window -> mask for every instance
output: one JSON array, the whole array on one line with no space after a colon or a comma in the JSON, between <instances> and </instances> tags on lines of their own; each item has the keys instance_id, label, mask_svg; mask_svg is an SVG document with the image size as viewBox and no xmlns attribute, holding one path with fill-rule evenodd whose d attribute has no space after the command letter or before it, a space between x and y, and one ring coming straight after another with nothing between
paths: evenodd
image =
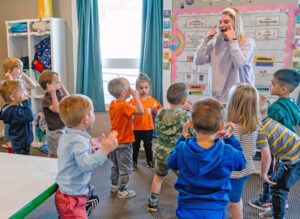
<instances>
[{"instance_id":1,"label":"window","mask_svg":"<svg viewBox=\"0 0 300 219\"><path fill-rule=\"evenodd\" d=\"M118 77L126 77L130 82L131 86L135 87L135 81L139 72L139 63L141 39L142 1L140 0L99 0L98 3L99 9L101 49L101 53L103 66L103 80L105 103L109 104L113 97L108 93L107 86L109 80Z\"/></svg>"}]
</instances>

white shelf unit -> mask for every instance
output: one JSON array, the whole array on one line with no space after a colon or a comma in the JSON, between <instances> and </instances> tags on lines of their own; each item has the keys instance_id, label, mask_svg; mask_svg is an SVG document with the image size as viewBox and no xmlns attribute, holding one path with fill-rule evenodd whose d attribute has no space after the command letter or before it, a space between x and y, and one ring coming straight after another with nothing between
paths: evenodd
<instances>
[{"instance_id":1,"label":"white shelf unit","mask_svg":"<svg viewBox=\"0 0 300 219\"><path fill-rule=\"evenodd\" d=\"M32 106L34 113L42 111L42 99L45 93L43 89L39 86L38 80L40 73L36 70L32 69L32 61L34 60L35 52L35 46L41 41L50 36L51 54L51 68L44 70L50 70L59 73L61 80L64 85L66 84L66 60L65 37L65 20L58 18L48 18L44 19L28 19L20 20L6 21L8 57L14 57L19 58L27 56L29 61L29 68L22 70L36 82L37 88L32 90L30 96ZM14 23L27 23L27 31L20 33L12 33L9 25ZM32 28L33 23L38 22L43 21L50 24L50 30L45 31L40 33ZM40 145L35 135L35 140L33 145Z\"/></svg>"}]
</instances>

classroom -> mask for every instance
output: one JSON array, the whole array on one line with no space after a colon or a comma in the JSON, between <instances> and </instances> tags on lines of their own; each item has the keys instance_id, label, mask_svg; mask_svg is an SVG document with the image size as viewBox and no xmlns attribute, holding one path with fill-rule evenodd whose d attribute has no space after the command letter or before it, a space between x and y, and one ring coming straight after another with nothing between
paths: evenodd
<instances>
[{"instance_id":1,"label":"classroom","mask_svg":"<svg viewBox=\"0 0 300 219\"><path fill-rule=\"evenodd\" d=\"M300 0L67 0L1 0L0 15L0 160L0 218L202 218L206 219L299 218L300 184Z\"/></svg>"}]
</instances>

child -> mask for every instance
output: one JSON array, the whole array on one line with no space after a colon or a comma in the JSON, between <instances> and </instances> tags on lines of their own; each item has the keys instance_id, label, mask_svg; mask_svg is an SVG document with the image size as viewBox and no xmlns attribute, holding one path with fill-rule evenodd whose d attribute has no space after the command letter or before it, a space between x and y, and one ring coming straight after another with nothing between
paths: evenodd
<instances>
[{"instance_id":1,"label":"child","mask_svg":"<svg viewBox=\"0 0 300 219\"><path fill-rule=\"evenodd\" d=\"M158 137L158 144L155 150L156 161L155 162L155 174L153 179L151 191L151 195L148 201L148 212L156 212L158 205L158 198L161 188L163 182L170 170L168 169L167 162L170 153L175 146L176 141L181 134L184 123L189 120L190 116L187 112L180 108L185 105L187 99L188 93L187 86L183 83L173 83L168 87L167 92L167 99L170 104L170 109L162 109L157 116L155 120L156 126L156 130Z\"/></svg>"},{"instance_id":2,"label":"child","mask_svg":"<svg viewBox=\"0 0 300 219\"><path fill-rule=\"evenodd\" d=\"M257 148L261 149L261 176L264 181L271 185L271 191L272 211L261 212L259 215L262 218L284 218L287 198L288 197L288 193L293 185L299 180L300 176L300 138L294 133L292 131L276 121L267 117L268 102L264 96L260 96L260 110L262 121L258 135L257 142ZM274 174L271 181L267 175L271 161L271 153L274 157Z\"/></svg>"},{"instance_id":3,"label":"child","mask_svg":"<svg viewBox=\"0 0 300 219\"><path fill-rule=\"evenodd\" d=\"M87 198L91 189L89 183L92 171L103 164L106 160L109 153L117 147L116 137L117 133L113 132L106 138L104 135L102 138L92 139L90 135L86 132L92 129L95 119L94 111L92 102L87 96L81 95L72 95L65 98L60 102L59 107L60 117L66 126L66 130L60 139L58 149L58 171L56 181L59 187L55 195L55 205L60 218L87 218L86 208ZM94 149L99 149L92 154L92 149L91 140L94 140Z\"/></svg>"},{"instance_id":4,"label":"child","mask_svg":"<svg viewBox=\"0 0 300 219\"><path fill-rule=\"evenodd\" d=\"M300 111L299 106L296 105L294 100L290 97L290 93L294 91L297 86L299 85L300 77L299 73L297 71L290 69L280 69L274 73L270 87L272 95L276 95L280 98L268 107L268 117L273 119L288 128L292 131L296 133L295 127L300 125ZM251 206L260 210L266 211L270 210L270 187L267 183L263 182L263 190L261 195L259 199L253 200L249 200L249 203ZM273 172L272 164L267 175L271 175ZM288 207L288 203L286 203L286 208Z\"/></svg>"},{"instance_id":5,"label":"child","mask_svg":"<svg viewBox=\"0 0 300 219\"><path fill-rule=\"evenodd\" d=\"M36 88L36 85L31 78L26 75L23 71L23 63L20 59L16 58L9 58L5 60L3 64L3 69L5 73L5 78L8 80L19 80L22 84L25 89L26 92L30 92L30 90ZM11 148L11 143L9 135L8 136L9 130L9 125L7 124L5 124L5 135L4 133L5 138L8 142L7 144L8 148Z\"/></svg>"},{"instance_id":6,"label":"child","mask_svg":"<svg viewBox=\"0 0 300 219\"><path fill-rule=\"evenodd\" d=\"M60 137L63 133L65 125L60 119L59 110L59 103L63 97L70 95L67 90L61 82L58 73L50 71L46 71L41 74L39 80L39 84L46 92L43 99L42 105L45 118L47 124L46 137L48 149L48 157L53 158L57 158L57 151L58 141Z\"/></svg>"},{"instance_id":7,"label":"child","mask_svg":"<svg viewBox=\"0 0 300 219\"><path fill-rule=\"evenodd\" d=\"M246 162L240 142L232 134L234 127L234 123L228 123L227 131L223 130L225 125L222 104L212 98L208 98L197 102L192 106L191 125L190 121L185 124L182 133L168 159L168 167L174 170L179 170L179 175L174 188L179 192L178 197L178 205L176 211L177 218L190 218L225 219L226 213L226 207L229 201L228 194L231 188L229 177L232 171L239 171L245 168ZM188 125L195 129L197 133L197 137L187 139L187 135ZM225 145L219 138L225 136L224 140Z\"/></svg>"},{"instance_id":8,"label":"child","mask_svg":"<svg viewBox=\"0 0 300 219\"><path fill-rule=\"evenodd\" d=\"M152 97L149 97L150 85L150 79L145 73L140 73L136 81L136 90L138 91L139 95L140 102L142 103L145 113L144 115L135 115L133 121L133 126L135 141L133 144L133 171L137 170L138 155L140 147L141 140L143 141L143 145L145 149L147 164L148 168L153 169L154 167L152 159L152 139L153 131L154 127L152 114L157 114L158 110L162 107L158 101ZM130 104L135 105L134 98L129 101Z\"/></svg>"},{"instance_id":9,"label":"child","mask_svg":"<svg viewBox=\"0 0 300 219\"><path fill-rule=\"evenodd\" d=\"M232 189L229 193L229 204L231 208L232 219L243 219L243 203L241 198L244 186L247 180L251 175L255 169L253 158L256 152L256 145L257 131L260 125L259 98L257 90L253 86L244 83L240 83L234 86L233 86L229 93L229 97L227 107L227 122L231 122L236 125L234 133L236 137L240 142L242 146L244 155L247 162L246 167L244 170L236 172L237 171L232 172L230 177L230 181Z\"/></svg>"},{"instance_id":10,"label":"child","mask_svg":"<svg viewBox=\"0 0 300 219\"><path fill-rule=\"evenodd\" d=\"M13 153L17 154L21 154L30 155L30 146L33 141L33 136L32 125L31 123L34 119L34 117L30 103L27 96L25 94L25 90L22 85L20 81L14 80L8 80L1 83L0 88L0 93L4 101L8 103L2 109L0 113L0 119L10 126L9 131L9 135L11 139L12 145Z\"/></svg>"},{"instance_id":11,"label":"child","mask_svg":"<svg viewBox=\"0 0 300 219\"><path fill-rule=\"evenodd\" d=\"M141 115L144 114L143 106L140 101L136 91L130 88L129 81L125 78L116 78L109 81L108 86L108 90L111 95L116 98L111 102L109 107L111 126L111 131L118 131L118 137L117 137L119 145L117 149L111 152L109 156L113 164L111 168L111 179L112 183L111 188L111 192L117 192L117 198L130 198L136 195L135 191L127 189L127 186L131 172L132 168L132 142L134 142L134 136L132 127L131 120L133 114L137 114ZM132 106L126 101L130 96L131 94L136 104L136 108Z\"/></svg>"}]
</instances>

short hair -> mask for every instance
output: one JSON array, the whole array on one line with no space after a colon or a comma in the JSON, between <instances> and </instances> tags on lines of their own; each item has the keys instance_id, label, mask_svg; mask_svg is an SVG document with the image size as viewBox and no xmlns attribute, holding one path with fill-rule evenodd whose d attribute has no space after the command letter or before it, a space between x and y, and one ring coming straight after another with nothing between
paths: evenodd
<instances>
[{"instance_id":1,"label":"short hair","mask_svg":"<svg viewBox=\"0 0 300 219\"><path fill-rule=\"evenodd\" d=\"M173 83L168 87L167 92L167 101L171 104L176 105L180 105L183 99L188 97L188 89L186 84L182 83L181 83L175 82L177 83Z\"/></svg>"},{"instance_id":2,"label":"short hair","mask_svg":"<svg viewBox=\"0 0 300 219\"><path fill-rule=\"evenodd\" d=\"M213 98L206 98L204 99L199 101L192 105L191 116L192 123L197 133L210 134L216 133L218 131L222 124L224 120L224 108L222 104L220 102Z\"/></svg>"},{"instance_id":3,"label":"short hair","mask_svg":"<svg viewBox=\"0 0 300 219\"><path fill-rule=\"evenodd\" d=\"M56 72L50 71L46 71L42 73L39 78L39 83L41 87L42 87L45 91L47 87L47 83L50 83L51 84L53 80L54 76L60 77L58 76L60 75Z\"/></svg>"},{"instance_id":4,"label":"short hair","mask_svg":"<svg viewBox=\"0 0 300 219\"><path fill-rule=\"evenodd\" d=\"M79 125L80 125L81 122L84 116L84 115L89 114L93 106L92 100L88 97L84 95L76 94L65 97L61 100L59 104L59 111L60 117L64 124L68 127L73 128Z\"/></svg>"},{"instance_id":5,"label":"short hair","mask_svg":"<svg viewBox=\"0 0 300 219\"><path fill-rule=\"evenodd\" d=\"M17 80L7 80L5 81L1 81L0 84L0 94L4 101L7 103L11 101L12 101L10 96L16 96L17 92L21 90L19 89L23 89L23 86L21 82Z\"/></svg>"},{"instance_id":6,"label":"short hair","mask_svg":"<svg viewBox=\"0 0 300 219\"><path fill-rule=\"evenodd\" d=\"M5 60L3 64L3 69L5 73L9 71L9 70L13 70L16 66L17 67L22 69L23 67L23 63L20 59L16 58L9 58Z\"/></svg>"},{"instance_id":7,"label":"short hair","mask_svg":"<svg viewBox=\"0 0 300 219\"><path fill-rule=\"evenodd\" d=\"M259 103L260 113L263 120L263 117L267 116L268 110L268 106L270 103L270 102L265 96L261 95L260 96L260 101Z\"/></svg>"},{"instance_id":8,"label":"short hair","mask_svg":"<svg viewBox=\"0 0 300 219\"><path fill-rule=\"evenodd\" d=\"M280 69L274 73L274 77L277 79L280 86L287 86L289 90L290 93L294 91L297 86L299 85L300 79L300 74L296 71L292 69Z\"/></svg>"},{"instance_id":9,"label":"short hair","mask_svg":"<svg viewBox=\"0 0 300 219\"><path fill-rule=\"evenodd\" d=\"M243 134L255 132L259 127L261 119L259 108L259 96L256 88L249 84L243 83L238 83L230 89L228 97L227 112L226 114L228 122L232 122L239 125Z\"/></svg>"},{"instance_id":10,"label":"short hair","mask_svg":"<svg viewBox=\"0 0 300 219\"><path fill-rule=\"evenodd\" d=\"M141 72L136 80L136 86L138 86L138 83L141 82L148 82L150 86L150 81L151 81L148 75L144 73Z\"/></svg>"},{"instance_id":11,"label":"short hair","mask_svg":"<svg viewBox=\"0 0 300 219\"><path fill-rule=\"evenodd\" d=\"M120 95L122 91L126 91L127 87L126 88L126 83L123 82L128 81L126 78L122 77L119 78L116 78L109 81L108 86L108 92L113 96L116 98L120 97Z\"/></svg>"}]
</instances>

